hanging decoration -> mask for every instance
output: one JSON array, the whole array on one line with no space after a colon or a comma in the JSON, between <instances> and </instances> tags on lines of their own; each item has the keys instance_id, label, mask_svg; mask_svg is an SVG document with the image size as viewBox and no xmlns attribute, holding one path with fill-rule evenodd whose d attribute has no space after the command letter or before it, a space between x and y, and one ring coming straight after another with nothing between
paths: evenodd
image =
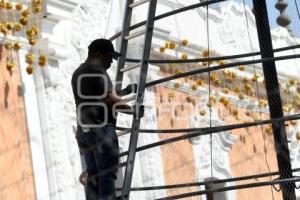
<instances>
[{"instance_id":1,"label":"hanging decoration","mask_svg":"<svg viewBox=\"0 0 300 200\"><path fill-rule=\"evenodd\" d=\"M29 65L26 70L28 74L32 74L34 70L35 63L31 57L34 57L33 52L43 52L38 50L42 47L36 47L42 39L41 33L42 21L46 14L46 2L43 0L24 0L14 1L0 0L0 36L4 37L4 40L1 40L0 44L4 46L8 52L7 61L7 69L12 72L15 67L17 62L13 56L14 52L17 52L25 43L21 45L19 39L25 35L25 36L30 47L30 55L26 54L25 59L26 63ZM34 55L39 58L37 64L42 67L46 66L48 60L46 55L39 53L39 55ZM15 37L17 39L11 39Z\"/></svg>"}]
</instances>

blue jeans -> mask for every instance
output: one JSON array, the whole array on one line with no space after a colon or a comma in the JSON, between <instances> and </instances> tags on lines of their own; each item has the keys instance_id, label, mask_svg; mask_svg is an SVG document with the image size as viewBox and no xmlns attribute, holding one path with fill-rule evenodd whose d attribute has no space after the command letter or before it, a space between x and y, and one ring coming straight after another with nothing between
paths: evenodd
<instances>
[{"instance_id":1,"label":"blue jeans","mask_svg":"<svg viewBox=\"0 0 300 200\"><path fill-rule=\"evenodd\" d=\"M86 200L115 200L115 181L117 177L118 166L119 162L119 144L114 125L107 125L100 128L93 128L87 132L83 132L83 130L78 126L76 137L79 147L83 153L86 162L88 175L86 191Z\"/></svg>"}]
</instances>

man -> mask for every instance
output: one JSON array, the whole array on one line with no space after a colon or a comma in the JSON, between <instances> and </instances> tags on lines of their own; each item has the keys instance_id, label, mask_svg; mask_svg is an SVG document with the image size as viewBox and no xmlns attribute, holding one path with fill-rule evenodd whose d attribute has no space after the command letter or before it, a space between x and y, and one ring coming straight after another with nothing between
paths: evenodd
<instances>
[{"instance_id":1,"label":"man","mask_svg":"<svg viewBox=\"0 0 300 200\"><path fill-rule=\"evenodd\" d=\"M114 91L111 80L106 71L111 65L112 59L116 59L122 55L116 52L111 42L105 39L96 39L88 46L88 57L85 62L80 65L73 74L72 79L72 87L75 99L78 125L76 136L79 148L83 152L87 167L86 196L87 200L116 200L115 189L115 181L118 168L119 155L119 147L118 140L115 129L116 125L116 120L115 115L116 109L122 109L124 113L133 114L132 108L122 101L119 95L126 95L137 91L137 84L128 85L125 89L118 91ZM144 107L140 105L137 116L142 117L144 113Z\"/></svg>"}]
</instances>

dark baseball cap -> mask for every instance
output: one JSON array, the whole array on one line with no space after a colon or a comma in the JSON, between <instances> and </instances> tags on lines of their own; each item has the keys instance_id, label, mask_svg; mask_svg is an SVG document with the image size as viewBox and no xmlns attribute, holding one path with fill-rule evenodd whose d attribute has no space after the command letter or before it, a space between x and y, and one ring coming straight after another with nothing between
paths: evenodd
<instances>
[{"instance_id":1,"label":"dark baseball cap","mask_svg":"<svg viewBox=\"0 0 300 200\"><path fill-rule=\"evenodd\" d=\"M121 54L115 51L113 45L111 41L106 39L97 39L93 41L92 41L90 45L88 47L89 52L99 52L109 54L115 59L116 59L121 56Z\"/></svg>"}]
</instances>

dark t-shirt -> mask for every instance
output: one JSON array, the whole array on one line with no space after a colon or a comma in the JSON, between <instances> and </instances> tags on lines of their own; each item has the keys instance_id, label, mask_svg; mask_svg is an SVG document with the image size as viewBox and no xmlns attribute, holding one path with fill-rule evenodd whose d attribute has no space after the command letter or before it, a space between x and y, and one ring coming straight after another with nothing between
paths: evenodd
<instances>
[{"instance_id":1,"label":"dark t-shirt","mask_svg":"<svg viewBox=\"0 0 300 200\"><path fill-rule=\"evenodd\" d=\"M83 63L74 71L72 78L72 87L76 105L77 121L79 126L87 126L94 127L104 123L109 123L116 124L116 121L113 115L111 107L106 104L104 100L108 92L112 92L113 86L110 78L106 71L102 69L100 65L91 64Z\"/></svg>"}]
</instances>

